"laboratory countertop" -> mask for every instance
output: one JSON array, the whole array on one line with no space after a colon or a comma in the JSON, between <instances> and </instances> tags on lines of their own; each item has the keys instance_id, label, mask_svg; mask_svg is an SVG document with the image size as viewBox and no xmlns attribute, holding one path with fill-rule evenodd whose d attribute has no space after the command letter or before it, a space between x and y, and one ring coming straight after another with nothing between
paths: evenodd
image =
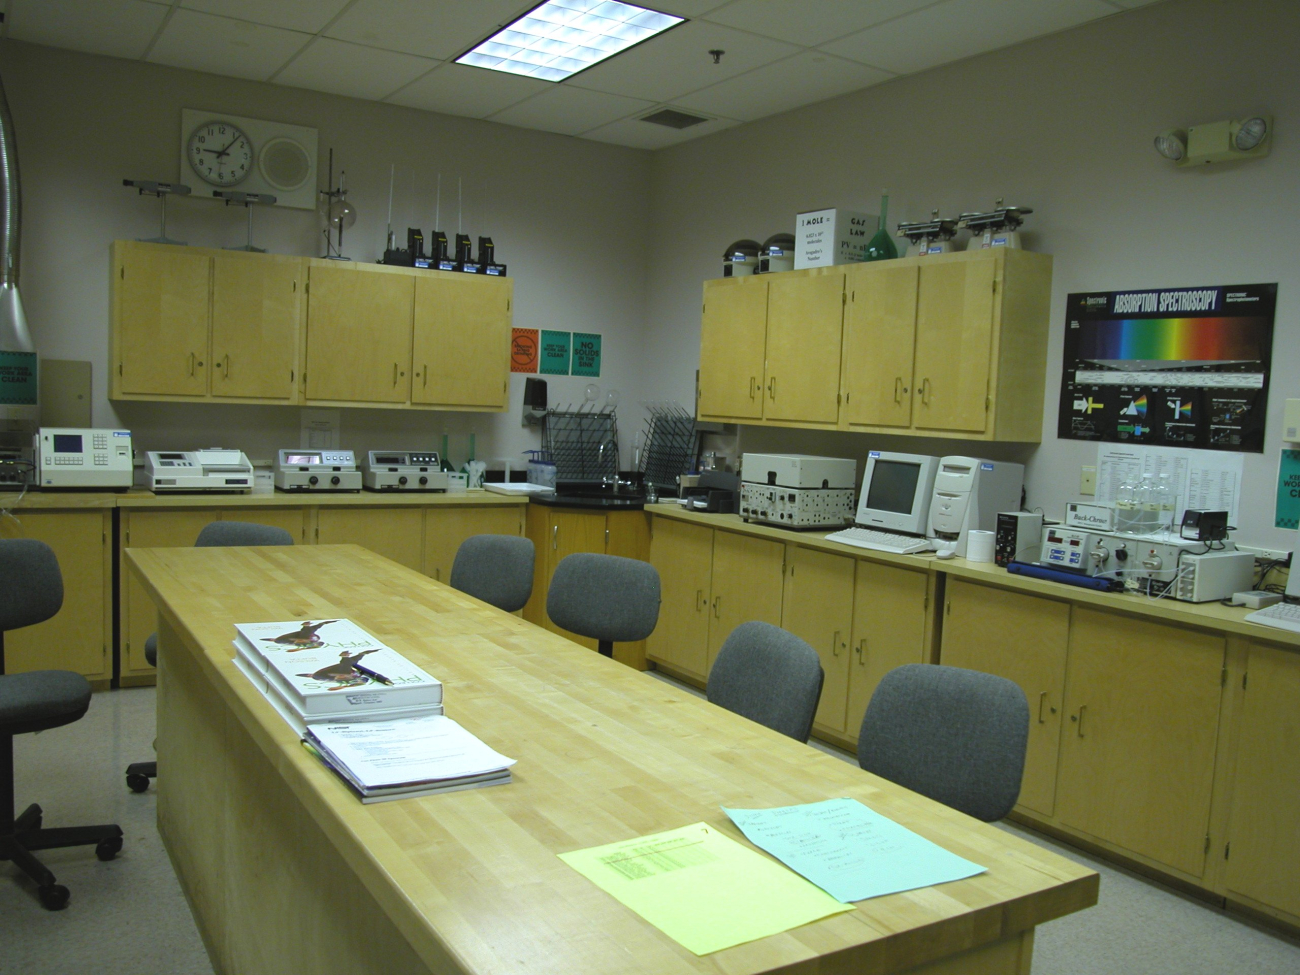
<instances>
[{"instance_id":1,"label":"laboratory countertop","mask_svg":"<svg viewBox=\"0 0 1300 975\"><path fill-rule=\"evenodd\" d=\"M20 497L16 492L0 494L0 509L62 510L129 508L350 507L417 507L516 506L528 503L526 497L505 496L477 490L457 493L379 492L362 491L358 493L288 492L241 494L212 493L157 495L142 488L123 492L101 491L29 491Z\"/></svg>"}]
</instances>

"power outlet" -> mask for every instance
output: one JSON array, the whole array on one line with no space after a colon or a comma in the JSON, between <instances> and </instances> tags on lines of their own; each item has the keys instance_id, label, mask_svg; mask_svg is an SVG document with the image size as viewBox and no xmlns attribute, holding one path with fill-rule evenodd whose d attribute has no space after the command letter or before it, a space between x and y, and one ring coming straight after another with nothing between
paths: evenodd
<instances>
[{"instance_id":1,"label":"power outlet","mask_svg":"<svg viewBox=\"0 0 1300 975\"><path fill-rule=\"evenodd\" d=\"M1281 550L1240 544L1236 545L1237 550L1253 554L1259 559L1267 561L1278 560L1288 560L1292 554L1290 550Z\"/></svg>"},{"instance_id":2,"label":"power outlet","mask_svg":"<svg viewBox=\"0 0 1300 975\"><path fill-rule=\"evenodd\" d=\"M1086 465L1081 467L1080 494L1084 496L1095 496L1096 490L1096 475L1097 471L1095 466Z\"/></svg>"}]
</instances>

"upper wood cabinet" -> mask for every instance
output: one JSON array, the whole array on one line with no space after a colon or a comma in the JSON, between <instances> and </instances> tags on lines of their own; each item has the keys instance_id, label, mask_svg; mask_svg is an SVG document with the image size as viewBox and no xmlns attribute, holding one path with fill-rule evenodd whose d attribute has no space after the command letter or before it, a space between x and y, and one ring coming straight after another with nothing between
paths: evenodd
<instances>
[{"instance_id":1,"label":"upper wood cabinet","mask_svg":"<svg viewBox=\"0 0 1300 975\"><path fill-rule=\"evenodd\" d=\"M762 417L766 331L769 276L747 276L706 281L704 287L698 405L699 415L734 420L757 420Z\"/></svg>"},{"instance_id":2,"label":"upper wood cabinet","mask_svg":"<svg viewBox=\"0 0 1300 975\"><path fill-rule=\"evenodd\" d=\"M913 365L916 329L918 265L886 261L854 266L846 279L847 300L844 321L841 387L844 396L840 418L846 425L906 428L911 424Z\"/></svg>"},{"instance_id":3,"label":"upper wood cabinet","mask_svg":"<svg viewBox=\"0 0 1300 975\"><path fill-rule=\"evenodd\" d=\"M764 419L771 421L788 421L832 425L837 421L840 396L834 377L828 384L826 376L837 377L839 373L844 297L844 275L840 268L819 268L774 275L768 285Z\"/></svg>"},{"instance_id":4,"label":"upper wood cabinet","mask_svg":"<svg viewBox=\"0 0 1300 975\"><path fill-rule=\"evenodd\" d=\"M447 272L434 272L429 276L419 276L415 283L411 392L412 403L471 409L503 410L507 403L512 294L511 280Z\"/></svg>"},{"instance_id":5,"label":"upper wood cabinet","mask_svg":"<svg viewBox=\"0 0 1300 975\"><path fill-rule=\"evenodd\" d=\"M212 256L211 385L212 397L291 402L296 400L298 336L305 280L304 263L300 258L223 251Z\"/></svg>"}]
</instances>

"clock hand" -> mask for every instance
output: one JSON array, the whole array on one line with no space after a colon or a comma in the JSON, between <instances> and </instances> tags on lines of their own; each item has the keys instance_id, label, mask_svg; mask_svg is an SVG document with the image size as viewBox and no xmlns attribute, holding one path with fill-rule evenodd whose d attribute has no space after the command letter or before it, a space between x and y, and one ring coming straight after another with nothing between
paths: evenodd
<instances>
[{"instance_id":1,"label":"clock hand","mask_svg":"<svg viewBox=\"0 0 1300 975\"><path fill-rule=\"evenodd\" d=\"M218 157L226 155L229 149L239 140L240 136L237 135L225 148L217 153Z\"/></svg>"}]
</instances>

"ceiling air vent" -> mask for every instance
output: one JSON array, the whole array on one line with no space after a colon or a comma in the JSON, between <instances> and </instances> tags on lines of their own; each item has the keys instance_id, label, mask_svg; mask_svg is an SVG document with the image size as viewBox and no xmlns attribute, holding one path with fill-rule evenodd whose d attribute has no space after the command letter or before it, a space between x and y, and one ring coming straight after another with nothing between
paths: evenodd
<instances>
[{"instance_id":1,"label":"ceiling air vent","mask_svg":"<svg viewBox=\"0 0 1300 975\"><path fill-rule=\"evenodd\" d=\"M711 120L707 118L671 109L664 109L643 117L643 121L680 130Z\"/></svg>"}]
</instances>

